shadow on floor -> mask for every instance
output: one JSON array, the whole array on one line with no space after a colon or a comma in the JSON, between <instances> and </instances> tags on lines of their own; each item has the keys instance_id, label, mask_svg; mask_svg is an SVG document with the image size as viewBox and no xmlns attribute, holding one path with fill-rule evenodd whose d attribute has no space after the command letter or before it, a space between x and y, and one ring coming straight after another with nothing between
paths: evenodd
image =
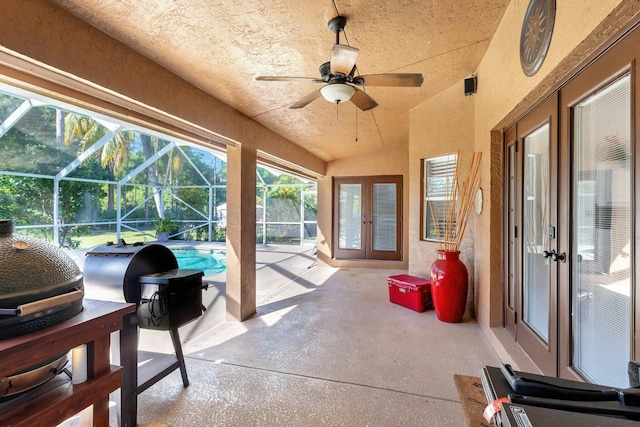
<instances>
[{"instance_id":1,"label":"shadow on floor","mask_svg":"<svg viewBox=\"0 0 640 427\"><path fill-rule=\"evenodd\" d=\"M465 420L453 378L454 374L477 376L484 365L501 363L475 321L468 319L458 325L439 322L433 311L419 313L389 302L386 276L401 273L397 270L343 269L316 267L276 288L261 299L256 315L242 323L225 322L186 343L187 364L191 385L183 390L179 374L172 374L139 396L139 422L158 421L177 426L224 425L343 425L464 426Z\"/></svg>"}]
</instances>

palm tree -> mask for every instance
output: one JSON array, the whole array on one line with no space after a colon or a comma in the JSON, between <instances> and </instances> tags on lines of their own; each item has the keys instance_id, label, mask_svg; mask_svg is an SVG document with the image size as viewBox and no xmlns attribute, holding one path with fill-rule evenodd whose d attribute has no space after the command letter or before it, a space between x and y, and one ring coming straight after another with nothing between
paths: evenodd
<instances>
[{"instance_id":1,"label":"palm tree","mask_svg":"<svg viewBox=\"0 0 640 427\"><path fill-rule=\"evenodd\" d=\"M93 118L73 113L66 114L64 129L64 143L68 146L78 139L80 140L80 150L84 151L90 147L103 137L110 131ZM115 180L115 174L126 162L130 155L130 147L134 140L133 132L129 131L115 133L111 139L105 144L99 154L102 167L107 167L109 175L109 181ZM108 195L107 210L111 211L114 210L115 200L115 188L113 184L108 184Z\"/></svg>"},{"instance_id":2,"label":"palm tree","mask_svg":"<svg viewBox=\"0 0 640 427\"><path fill-rule=\"evenodd\" d=\"M65 119L65 115L64 110L56 109L56 141L59 147L63 147L65 145L64 142L65 132L64 134Z\"/></svg>"},{"instance_id":3,"label":"palm tree","mask_svg":"<svg viewBox=\"0 0 640 427\"><path fill-rule=\"evenodd\" d=\"M180 172L183 167L183 163L182 156L179 150L174 150L170 158L169 177L169 183L177 188L180 184ZM171 207L175 210L175 199L171 198ZM190 148L186 148L187 152Z\"/></svg>"},{"instance_id":4,"label":"palm tree","mask_svg":"<svg viewBox=\"0 0 640 427\"><path fill-rule=\"evenodd\" d=\"M153 162L147 169L148 178L151 182L151 186L153 190L153 195L157 211L159 218L163 219L165 218L164 211L164 198L158 183L158 173L157 162ZM154 153L158 151L159 145L159 140L157 137L144 134L140 134L141 143L145 159L149 159Z\"/></svg>"},{"instance_id":5,"label":"palm tree","mask_svg":"<svg viewBox=\"0 0 640 427\"><path fill-rule=\"evenodd\" d=\"M159 150L161 140L157 137L142 133L135 133L131 131L122 131L114 133L112 137L103 147L99 154L102 167L107 167L110 181L115 180L115 175L121 168L125 166L132 153L132 148L138 136L145 160L149 159ZM64 142L67 146L80 139L80 150L84 151L110 132L107 128L91 117L73 113L68 113L65 118L64 129ZM158 164L154 161L147 169L147 182L150 182L157 213L160 218L164 218L164 200L159 181ZM108 210L113 210L115 203L115 188L113 184L108 185ZM176 174L180 169L180 157L175 155L171 165L171 171Z\"/></svg>"}]
</instances>

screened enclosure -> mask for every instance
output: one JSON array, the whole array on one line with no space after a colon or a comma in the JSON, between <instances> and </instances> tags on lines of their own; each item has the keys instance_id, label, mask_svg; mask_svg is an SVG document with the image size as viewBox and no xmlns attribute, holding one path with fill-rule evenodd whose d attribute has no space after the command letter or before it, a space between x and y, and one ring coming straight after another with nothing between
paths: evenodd
<instances>
[{"instance_id":1,"label":"screened enclosure","mask_svg":"<svg viewBox=\"0 0 640 427\"><path fill-rule=\"evenodd\" d=\"M226 153L182 140L5 85L0 83L0 218L14 219L17 233L32 235L70 249L81 249L111 241L154 241L163 233L171 239L212 242L226 240ZM316 235L316 185L314 181L283 172L271 166L259 165L256 171L256 243L295 243L314 242Z\"/></svg>"}]
</instances>

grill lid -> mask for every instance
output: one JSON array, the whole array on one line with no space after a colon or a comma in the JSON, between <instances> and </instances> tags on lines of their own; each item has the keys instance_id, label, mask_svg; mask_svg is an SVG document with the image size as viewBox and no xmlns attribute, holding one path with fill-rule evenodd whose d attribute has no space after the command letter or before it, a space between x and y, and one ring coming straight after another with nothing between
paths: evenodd
<instances>
[{"instance_id":1,"label":"grill lid","mask_svg":"<svg viewBox=\"0 0 640 427\"><path fill-rule=\"evenodd\" d=\"M14 235L14 225L12 220L0 220L0 274L0 307L7 308L14 308L20 305L52 297L76 290L82 291L83 286L83 276L75 262L62 250L49 243L39 239L23 235Z\"/></svg>"},{"instance_id":2,"label":"grill lid","mask_svg":"<svg viewBox=\"0 0 640 427\"><path fill-rule=\"evenodd\" d=\"M32 237L13 234L14 226L12 220L0 220L0 294L0 340L6 339L36 331L67 320L81 312L84 286L83 275L75 263L64 251L45 241Z\"/></svg>"}]
</instances>

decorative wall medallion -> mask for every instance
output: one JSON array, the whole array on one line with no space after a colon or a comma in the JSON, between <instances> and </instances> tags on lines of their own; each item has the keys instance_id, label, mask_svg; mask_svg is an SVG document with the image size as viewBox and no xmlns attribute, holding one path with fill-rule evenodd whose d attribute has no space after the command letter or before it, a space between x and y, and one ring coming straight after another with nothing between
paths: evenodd
<instances>
[{"instance_id":1,"label":"decorative wall medallion","mask_svg":"<svg viewBox=\"0 0 640 427\"><path fill-rule=\"evenodd\" d=\"M536 74L543 62L547 53L551 40L555 20L556 0L531 0L526 12L521 32L520 47L520 57L522 69L527 76L532 76Z\"/></svg>"}]
</instances>

